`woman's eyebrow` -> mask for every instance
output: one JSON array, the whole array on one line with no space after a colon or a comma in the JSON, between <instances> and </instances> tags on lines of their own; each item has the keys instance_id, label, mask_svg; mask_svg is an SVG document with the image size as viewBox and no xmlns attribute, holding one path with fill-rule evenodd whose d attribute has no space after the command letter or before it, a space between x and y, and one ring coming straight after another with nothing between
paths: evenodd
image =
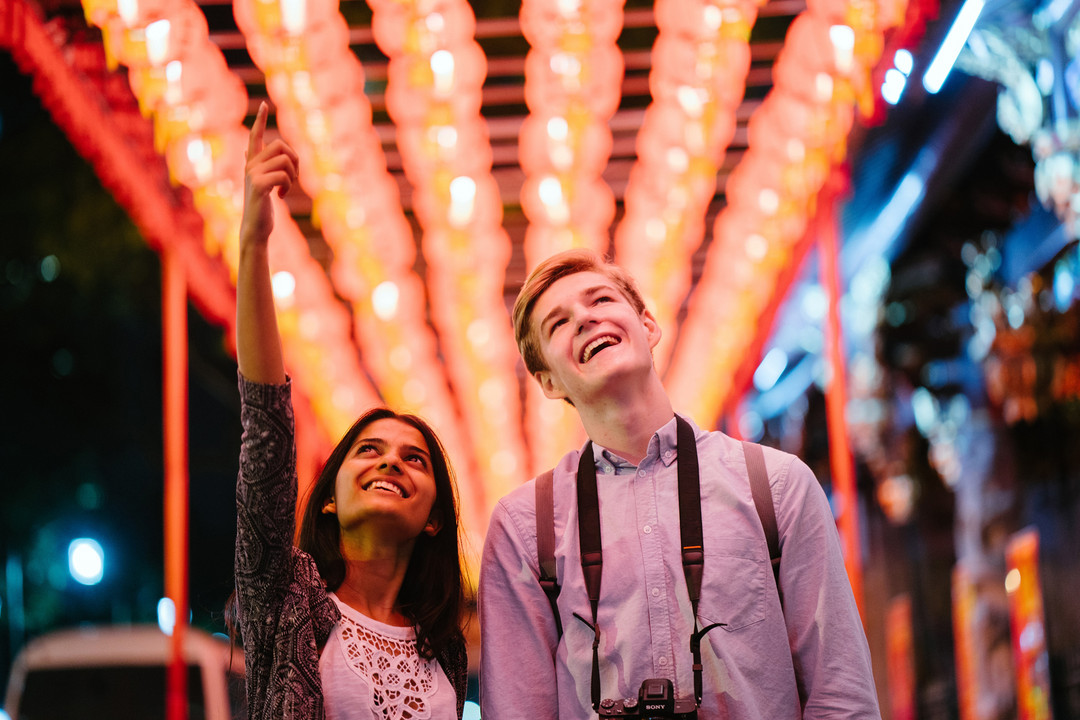
<instances>
[{"instance_id":1,"label":"woman's eyebrow","mask_svg":"<svg viewBox=\"0 0 1080 720\"><path fill-rule=\"evenodd\" d=\"M356 440L355 444L370 444L384 446L388 445L388 443L385 439L378 437L361 437ZM431 457L429 451L422 447L409 444L403 446L405 450L422 454L427 457Z\"/></svg>"}]
</instances>

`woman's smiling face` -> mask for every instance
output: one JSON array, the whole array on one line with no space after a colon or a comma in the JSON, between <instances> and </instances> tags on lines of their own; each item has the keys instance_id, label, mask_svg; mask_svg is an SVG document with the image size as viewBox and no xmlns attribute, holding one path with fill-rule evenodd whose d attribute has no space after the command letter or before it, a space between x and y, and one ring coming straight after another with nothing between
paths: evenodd
<instances>
[{"instance_id":1,"label":"woman's smiling face","mask_svg":"<svg viewBox=\"0 0 1080 720\"><path fill-rule=\"evenodd\" d=\"M387 530L394 529L401 539L416 538L429 523L436 496L436 486L427 442L419 429L399 419L384 418L372 422L361 430L337 473L334 498L332 505L344 533L373 520Z\"/></svg>"}]
</instances>

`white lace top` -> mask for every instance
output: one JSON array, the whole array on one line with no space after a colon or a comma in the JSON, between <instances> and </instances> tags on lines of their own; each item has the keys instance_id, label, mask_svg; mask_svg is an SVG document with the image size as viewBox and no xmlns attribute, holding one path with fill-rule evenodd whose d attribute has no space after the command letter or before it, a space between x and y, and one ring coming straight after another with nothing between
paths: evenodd
<instances>
[{"instance_id":1,"label":"white lace top","mask_svg":"<svg viewBox=\"0 0 1080 720\"><path fill-rule=\"evenodd\" d=\"M340 601L335 594L331 595L342 614L321 654L320 671L327 720L456 720L456 693L437 660L423 660L417 652L414 628L387 625L368 618Z\"/></svg>"}]
</instances>

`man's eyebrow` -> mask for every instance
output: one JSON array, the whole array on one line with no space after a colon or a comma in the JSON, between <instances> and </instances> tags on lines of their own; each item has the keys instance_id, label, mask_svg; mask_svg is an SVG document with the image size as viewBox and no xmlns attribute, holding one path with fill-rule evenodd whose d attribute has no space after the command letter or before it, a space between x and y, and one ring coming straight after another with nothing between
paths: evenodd
<instances>
[{"instance_id":1,"label":"man's eyebrow","mask_svg":"<svg viewBox=\"0 0 1080 720\"><path fill-rule=\"evenodd\" d=\"M547 315L540 319L538 327L542 331L547 324L554 318L563 312L562 306L557 306L550 311L549 311Z\"/></svg>"},{"instance_id":2,"label":"man's eyebrow","mask_svg":"<svg viewBox=\"0 0 1080 720\"><path fill-rule=\"evenodd\" d=\"M583 295L592 296L601 293L606 293L617 292L617 290L614 286L607 284L598 284L600 285L591 286L583 291Z\"/></svg>"},{"instance_id":3,"label":"man's eyebrow","mask_svg":"<svg viewBox=\"0 0 1080 720\"><path fill-rule=\"evenodd\" d=\"M617 293L618 289L609 284L600 284L588 287L581 291L581 296L589 298L602 293ZM557 306L540 320L538 327L542 330L546 323L564 311L562 306Z\"/></svg>"}]
</instances>

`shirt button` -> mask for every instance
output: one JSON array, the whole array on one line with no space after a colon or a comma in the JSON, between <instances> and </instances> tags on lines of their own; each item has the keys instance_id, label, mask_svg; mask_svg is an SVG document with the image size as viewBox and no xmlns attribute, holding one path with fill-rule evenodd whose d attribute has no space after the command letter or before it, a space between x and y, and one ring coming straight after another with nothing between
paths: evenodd
<instances>
[{"instance_id":1,"label":"shirt button","mask_svg":"<svg viewBox=\"0 0 1080 720\"><path fill-rule=\"evenodd\" d=\"M667 662L667 658L665 657L660 657L658 661L658 663L662 666L666 666Z\"/></svg>"},{"instance_id":2,"label":"shirt button","mask_svg":"<svg viewBox=\"0 0 1080 720\"><path fill-rule=\"evenodd\" d=\"M647 473L643 470L639 470L637 474L638 474L639 477L644 477L646 474Z\"/></svg>"},{"instance_id":3,"label":"shirt button","mask_svg":"<svg viewBox=\"0 0 1080 720\"><path fill-rule=\"evenodd\" d=\"M643 532L646 534L651 534L652 530L651 526L647 525L646 524L643 528Z\"/></svg>"},{"instance_id":4,"label":"shirt button","mask_svg":"<svg viewBox=\"0 0 1080 720\"><path fill-rule=\"evenodd\" d=\"M653 589L652 587L651 593L653 597L657 597L661 594L659 588L654 587Z\"/></svg>"}]
</instances>

